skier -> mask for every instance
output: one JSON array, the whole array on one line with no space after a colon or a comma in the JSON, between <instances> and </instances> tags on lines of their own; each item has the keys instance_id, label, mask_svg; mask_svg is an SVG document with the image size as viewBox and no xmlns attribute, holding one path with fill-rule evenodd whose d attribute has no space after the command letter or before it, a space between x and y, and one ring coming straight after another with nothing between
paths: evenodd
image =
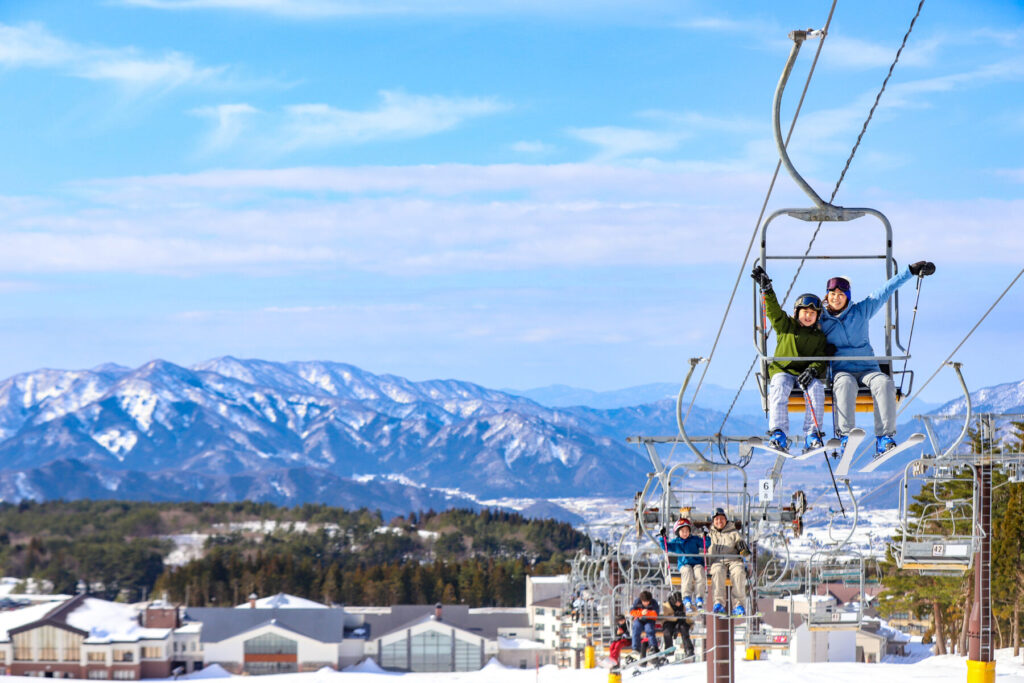
<instances>
[{"instance_id":1,"label":"skier","mask_svg":"<svg viewBox=\"0 0 1024 683\"><path fill-rule=\"evenodd\" d=\"M914 276L923 277L935 273L935 264L919 260L894 276L879 289L861 301L851 304L851 288L849 280L843 277L833 277L827 281L826 305L821 317L821 326L829 343L835 346L835 359L831 362L833 374L833 401L837 424L837 435L845 448L849 431L855 427L855 407L858 383L870 388L874 404L874 422L876 438L876 456L896 447L896 391L892 378L881 371L877 362L869 360L842 360L842 356L875 356L869 337L869 320L876 314L895 291Z\"/></svg>"},{"instance_id":2,"label":"skier","mask_svg":"<svg viewBox=\"0 0 1024 683\"><path fill-rule=\"evenodd\" d=\"M804 450L821 448L823 435L815 428L815 422L820 423L824 413L824 385L822 381L826 373L826 363L822 361L773 361L769 366L769 446L784 451L788 450L787 432L789 428L788 400L795 383L807 393L814 415L806 411L804 419ZM781 308L772 287L772 281L761 266L755 266L750 276L757 282L764 297L767 315L775 331L777 341L774 356L788 357L807 356L826 356L827 339L818 324L822 309L821 301L815 294L803 293L794 302L794 316L788 316Z\"/></svg>"},{"instance_id":3,"label":"skier","mask_svg":"<svg viewBox=\"0 0 1024 683\"><path fill-rule=\"evenodd\" d=\"M658 651L657 641L655 633L655 626L659 613L659 605L648 590L644 590L639 595L632 607L630 614L633 618L632 627L632 647L635 652L639 653L641 660L647 656L648 644L654 653ZM641 643L641 636L644 632L647 637L646 642Z\"/></svg>"},{"instance_id":4,"label":"skier","mask_svg":"<svg viewBox=\"0 0 1024 683\"><path fill-rule=\"evenodd\" d=\"M713 517L709 537L708 560L714 598L713 612L717 614L725 614L726 592L726 577L731 578L735 605L731 614L738 616L746 615L744 604L746 597L746 570L743 560L751 554L735 523L729 521L723 508L717 508Z\"/></svg>"},{"instance_id":5,"label":"skier","mask_svg":"<svg viewBox=\"0 0 1024 683\"><path fill-rule=\"evenodd\" d=\"M688 519L682 518L677 521L673 529L674 539L666 540L663 534L663 542L667 552L677 555L677 569L680 575L680 586L683 605L688 612L695 608L701 611L704 607L704 594L706 590L706 578L704 554L706 550L703 537L692 535L692 525Z\"/></svg>"},{"instance_id":6,"label":"skier","mask_svg":"<svg viewBox=\"0 0 1024 683\"><path fill-rule=\"evenodd\" d=\"M690 635L690 624L686 615L688 609L680 592L674 592L669 598L665 606L665 615L663 625L663 644L665 649L672 647L675 635L679 634L681 638L685 656L688 658L694 655L694 647Z\"/></svg>"}]
</instances>

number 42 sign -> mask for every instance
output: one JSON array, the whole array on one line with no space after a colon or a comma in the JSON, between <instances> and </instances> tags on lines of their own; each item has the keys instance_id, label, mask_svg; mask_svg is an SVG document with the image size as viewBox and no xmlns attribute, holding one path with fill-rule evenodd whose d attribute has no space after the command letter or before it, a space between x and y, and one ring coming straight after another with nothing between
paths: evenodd
<instances>
[{"instance_id":1,"label":"number 42 sign","mask_svg":"<svg viewBox=\"0 0 1024 683\"><path fill-rule=\"evenodd\" d=\"M770 479L761 479L759 483L758 495L759 501L764 503L771 502L774 496L774 482Z\"/></svg>"}]
</instances>

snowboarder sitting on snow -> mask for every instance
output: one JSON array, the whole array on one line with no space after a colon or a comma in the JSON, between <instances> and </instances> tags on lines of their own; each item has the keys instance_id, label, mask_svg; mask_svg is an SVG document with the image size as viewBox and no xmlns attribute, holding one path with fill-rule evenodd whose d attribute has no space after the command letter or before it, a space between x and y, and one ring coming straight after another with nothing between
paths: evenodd
<instances>
[{"instance_id":1,"label":"snowboarder sitting on snow","mask_svg":"<svg viewBox=\"0 0 1024 683\"><path fill-rule=\"evenodd\" d=\"M690 624L686 616L688 608L684 604L684 600L681 592L674 592L669 598L665 606L665 615L663 625L663 643L666 650L672 646L676 634L681 636L685 657L693 657L694 649L690 634Z\"/></svg>"},{"instance_id":2,"label":"snowboarder sitting on snow","mask_svg":"<svg viewBox=\"0 0 1024 683\"><path fill-rule=\"evenodd\" d=\"M631 628L628 621L624 615L619 615L616 621L615 636L609 647L609 657L615 666L619 665L619 660L621 651L624 646L630 644L632 639L631 634Z\"/></svg>"},{"instance_id":3,"label":"snowboarder sitting on snow","mask_svg":"<svg viewBox=\"0 0 1024 683\"><path fill-rule=\"evenodd\" d=\"M632 647L635 652L640 653L641 659L647 656L647 646L649 645L654 652L658 651L657 641L655 633L655 627L659 613L659 605L648 590L644 590L639 595L632 607L630 614L633 618L632 627ZM641 644L641 636L644 632L647 636L647 641Z\"/></svg>"},{"instance_id":4,"label":"snowboarder sitting on snow","mask_svg":"<svg viewBox=\"0 0 1024 683\"><path fill-rule=\"evenodd\" d=\"M805 391L814 415L806 411L804 419L805 451L822 447L823 434L816 429L815 422L819 425L824 414L824 385L822 381L826 374L826 361L776 361L769 364L769 446L783 451L788 450L787 432L789 428L788 399L796 383ZM764 297L767 316L775 331L777 341L773 355L778 357L825 356L828 340L818 325L822 309L821 301L815 294L805 293L797 297L794 304L794 316L787 315L781 308L772 287L772 281L760 265L754 267L751 276L758 284Z\"/></svg>"},{"instance_id":5,"label":"snowboarder sitting on snow","mask_svg":"<svg viewBox=\"0 0 1024 683\"><path fill-rule=\"evenodd\" d=\"M706 550L703 537L692 535L692 525L688 519L683 518L677 521L673 529L673 540L663 540L666 551L677 556L677 568L680 575L680 585L683 605L687 611L693 610L695 605L698 610L703 609L706 586L706 578L704 554Z\"/></svg>"},{"instance_id":6,"label":"snowboarder sitting on snow","mask_svg":"<svg viewBox=\"0 0 1024 683\"><path fill-rule=\"evenodd\" d=\"M726 594L726 576L731 579L735 606L732 611L733 615L742 616L746 614L744 603L746 599L746 570L742 559L752 555L736 524L729 521L723 508L716 508L709 533L708 560L714 598L713 613L725 614Z\"/></svg>"},{"instance_id":7,"label":"snowboarder sitting on snow","mask_svg":"<svg viewBox=\"0 0 1024 683\"><path fill-rule=\"evenodd\" d=\"M855 427L855 405L859 383L870 389L874 405L874 423L876 438L876 456L896 447L896 392L892 378L881 371L878 363L872 360L843 360L842 356L875 356L869 337L869 321L899 287L915 276L922 278L935 272L935 264L927 261L917 261L893 276L881 288L857 303L850 304L851 288L849 280L843 277L832 277L827 283L826 306L822 315L821 326L829 343L836 346L835 359L831 362L833 373L833 397L837 434L845 448L848 433Z\"/></svg>"}]
</instances>

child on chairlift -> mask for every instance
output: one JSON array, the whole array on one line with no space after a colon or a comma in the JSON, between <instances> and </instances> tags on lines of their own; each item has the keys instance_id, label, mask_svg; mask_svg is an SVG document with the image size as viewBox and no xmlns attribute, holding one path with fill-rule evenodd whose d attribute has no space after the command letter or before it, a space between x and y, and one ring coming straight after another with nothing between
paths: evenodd
<instances>
[{"instance_id":1,"label":"child on chairlift","mask_svg":"<svg viewBox=\"0 0 1024 683\"><path fill-rule=\"evenodd\" d=\"M787 434L789 428L788 399L795 385L799 385L808 398L813 414L805 412L804 425L804 450L821 448L824 434L818 430L824 413L824 385L822 381L826 373L826 361L775 360L768 366L769 382L768 398L769 410L769 446L786 452L790 446ZM772 287L772 282L763 268L759 265L754 267L751 276L757 283L764 296L766 313L776 333L776 347L773 355L777 357L827 356L827 340L819 325L822 308L820 297L807 293L798 296L794 303L794 316L789 316L781 308Z\"/></svg>"}]
</instances>

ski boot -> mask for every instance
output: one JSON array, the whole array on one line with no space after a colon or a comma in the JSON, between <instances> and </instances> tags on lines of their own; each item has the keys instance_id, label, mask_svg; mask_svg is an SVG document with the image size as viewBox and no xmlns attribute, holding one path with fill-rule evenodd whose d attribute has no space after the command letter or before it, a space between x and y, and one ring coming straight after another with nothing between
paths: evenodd
<instances>
[{"instance_id":1,"label":"ski boot","mask_svg":"<svg viewBox=\"0 0 1024 683\"><path fill-rule=\"evenodd\" d=\"M695 606L697 611L703 611L704 609L704 601L702 597L697 597L695 602Z\"/></svg>"},{"instance_id":2,"label":"ski boot","mask_svg":"<svg viewBox=\"0 0 1024 683\"><path fill-rule=\"evenodd\" d=\"M811 432L806 435L805 439L804 450L809 451L821 448L823 446L822 435L817 432Z\"/></svg>"},{"instance_id":3,"label":"ski boot","mask_svg":"<svg viewBox=\"0 0 1024 683\"><path fill-rule=\"evenodd\" d=\"M769 441L767 445L771 448L782 451L788 451L789 444L785 433L780 429L776 429L771 432Z\"/></svg>"},{"instance_id":4,"label":"ski boot","mask_svg":"<svg viewBox=\"0 0 1024 683\"><path fill-rule=\"evenodd\" d=\"M712 610L714 614L725 614L726 612L724 605L720 602L716 602L713 606L713 610Z\"/></svg>"},{"instance_id":5,"label":"ski boot","mask_svg":"<svg viewBox=\"0 0 1024 683\"><path fill-rule=\"evenodd\" d=\"M732 616L745 616L746 612L744 606L741 604L737 604L732 611Z\"/></svg>"},{"instance_id":6,"label":"ski boot","mask_svg":"<svg viewBox=\"0 0 1024 683\"><path fill-rule=\"evenodd\" d=\"M685 597L682 602L685 612L689 613L689 612L693 611L693 605L691 600L689 597Z\"/></svg>"},{"instance_id":7,"label":"ski boot","mask_svg":"<svg viewBox=\"0 0 1024 683\"><path fill-rule=\"evenodd\" d=\"M840 438L840 452L845 451L849 438L847 435L842 435Z\"/></svg>"},{"instance_id":8,"label":"ski boot","mask_svg":"<svg viewBox=\"0 0 1024 683\"><path fill-rule=\"evenodd\" d=\"M883 454L897 446L895 441L892 436L885 435L876 437L876 457Z\"/></svg>"}]
</instances>

